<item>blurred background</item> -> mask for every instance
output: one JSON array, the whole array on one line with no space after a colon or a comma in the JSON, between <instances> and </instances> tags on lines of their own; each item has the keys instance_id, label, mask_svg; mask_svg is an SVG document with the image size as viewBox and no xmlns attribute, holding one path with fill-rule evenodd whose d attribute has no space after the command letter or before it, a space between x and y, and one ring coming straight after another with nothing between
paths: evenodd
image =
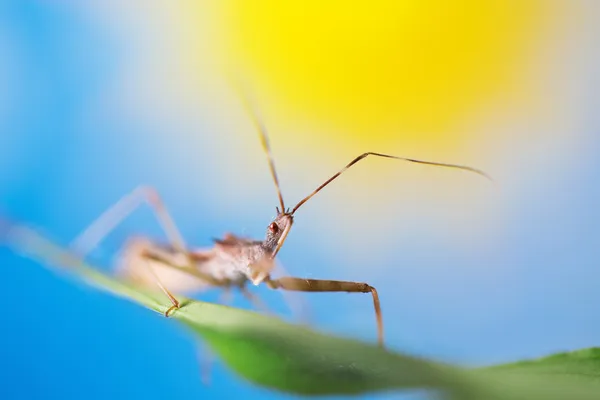
<instances>
[{"instance_id":1,"label":"blurred background","mask_svg":"<svg viewBox=\"0 0 600 400\"><path fill-rule=\"evenodd\" d=\"M378 159L365 159L303 206L279 258L286 271L298 277L367 281L379 290L390 348L467 366L485 365L600 344L598 244L600 151L598 18L600 9L595 1L384 1L283 3L271 0L4 1L0 3L0 211L66 245L104 210L142 183L156 187L188 242L201 248L226 231L262 239L278 202L255 128L230 80L232 75L244 79L268 129L285 200L291 206L357 155L366 150L477 167L494 176L495 184L469 173ZM213 398L223 395L279 399L282 395L251 386L216 361L210 386L201 385L196 342L178 325L138 306L61 278L39 264L0 247L2 321L0 355L0 399ZM299 297L309 306L312 325L322 330L374 342L377 338L370 297L358 294L308 294ZM150 210L144 206L115 231L92 256L98 268L111 269L123 242L132 235L163 236ZM283 316L291 317L281 294L262 287L252 289ZM200 297L213 302L220 293L211 291ZM239 295L233 305L250 307ZM392 398L385 393L367 398Z\"/></svg>"}]
</instances>

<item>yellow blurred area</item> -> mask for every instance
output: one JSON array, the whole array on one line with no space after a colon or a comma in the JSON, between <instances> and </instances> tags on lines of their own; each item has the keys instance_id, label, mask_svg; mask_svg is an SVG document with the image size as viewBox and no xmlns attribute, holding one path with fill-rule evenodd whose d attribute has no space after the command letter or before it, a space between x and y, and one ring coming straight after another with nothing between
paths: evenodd
<instances>
[{"instance_id":1,"label":"yellow blurred area","mask_svg":"<svg viewBox=\"0 0 600 400\"><path fill-rule=\"evenodd\" d=\"M573 132L568 99L562 86L568 81L569 52L579 31L564 29L567 21L578 21L573 15L577 5L553 0L445 1L296 2L277 2L270 0L180 0L175 3L153 2L153 7L144 8L146 3L136 0L127 9L96 2L91 15L115 26L131 44L130 57L106 105L134 111L136 117L158 124L162 134L143 138L157 143L157 171L175 184L170 189L194 204L194 200L212 203L223 215L276 205L276 196L257 134L236 93L223 86L223 75L237 73L247 81L266 124L286 203L295 204L361 152L372 151L434 161L469 165L487 171L505 189L514 190L532 150L538 155L573 140L561 132ZM464 172L370 158L351 169L303 207L297 230L312 226L313 243L340 243L332 254L346 254L353 262L372 253L363 251L347 252L350 243L376 249L381 258L417 229L469 250L507 223L505 208L495 208L493 200L501 196L485 180ZM190 181L178 179L184 171L195 171ZM374 233L367 242L357 231Z\"/></svg>"},{"instance_id":2,"label":"yellow blurred area","mask_svg":"<svg viewBox=\"0 0 600 400\"><path fill-rule=\"evenodd\" d=\"M426 147L428 154L459 150L474 134L461 129L465 121L481 110L496 106L530 107L540 100L529 82L530 72L527 61L539 40L543 38L559 10L555 2L536 0L483 1L479 0L397 1L376 0L348 2L251 0L223 0L208 7L206 2L186 1L184 10L191 23L196 17L212 22L212 50L226 72L241 75L252 83L253 91L260 91L260 107L268 111L281 127L307 120L314 126L327 127L331 139L344 146L379 149L388 149L399 143L405 148ZM206 40L207 30L197 31L198 41ZM208 57L204 51L196 51L195 57Z\"/></svg>"}]
</instances>

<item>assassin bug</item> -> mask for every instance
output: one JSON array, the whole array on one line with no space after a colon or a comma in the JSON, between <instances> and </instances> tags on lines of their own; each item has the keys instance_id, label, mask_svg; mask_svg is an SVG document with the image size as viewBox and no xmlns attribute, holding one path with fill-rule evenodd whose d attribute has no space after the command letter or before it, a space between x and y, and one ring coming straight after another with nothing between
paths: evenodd
<instances>
[{"instance_id":1,"label":"assassin bug","mask_svg":"<svg viewBox=\"0 0 600 400\"><path fill-rule=\"evenodd\" d=\"M252 299L245 286L250 281L253 285L266 284L269 288L303 292L339 292L370 293L373 299L378 335L378 343L383 346L383 324L381 308L377 290L367 283L335 280L308 279L286 276L276 279L272 278L271 274L276 256L282 247L292 227L296 212L316 194L358 162L370 156L392 159L427 165L459 169L476 173L490 179L483 171L467 166L426 161L372 152L363 153L355 158L290 209L285 206L265 128L253 109L250 115L258 131L263 149L266 154L279 202L276 216L268 226L264 240L255 240L239 237L227 232L222 239L213 239L214 247L207 249L189 249L157 192L151 188L141 187L122 199L103 214L80 235L73 245L81 256L85 256L105 236L130 213L145 201L152 207L169 241L168 247L147 239L134 239L125 246L120 270L143 285L157 285L166 294L172 305L165 313L167 317L174 310L181 306L171 290L181 293L195 291L204 286L241 289L246 296Z\"/></svg>"}]
</instances>

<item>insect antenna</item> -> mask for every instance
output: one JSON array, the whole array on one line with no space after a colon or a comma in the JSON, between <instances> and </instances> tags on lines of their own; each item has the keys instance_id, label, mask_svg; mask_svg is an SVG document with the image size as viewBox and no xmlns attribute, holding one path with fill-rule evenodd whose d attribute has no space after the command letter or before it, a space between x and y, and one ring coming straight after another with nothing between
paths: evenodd
<instances>
[{"instance_id":1,"label":"insect antenna","mask_svg":"<svg viewBox=\"0 0 600 400\"><path fill-rule=\"evenodd\" d=\"M242 95L242 99L258 131L263 149L267 156L270 170L275 186L281 208L281 213L285 212L284 200L282 195L273 157L270 147L266 129L255 107L254 108L246 96ZM279 215L279 208L277 208L277 212Z\"/></svg>"},{"instance_id":2,"label":"insect antenna","mask_svg":"<svg viewBox=\"0 0 600 400\"><path fill-rule=\"evenodd\" d=\"M303 199L292 209L291 213L292 215L305 203L330 183L355 164L370 155L415 163L451 168L460 169L476 173L492 181L492 178L483 171L467 166L434 162L420 160L400 157L385 154L370 152L362 154L354 159L343 168L318 187L310 194Z\"/></svg>"}]
</instances>

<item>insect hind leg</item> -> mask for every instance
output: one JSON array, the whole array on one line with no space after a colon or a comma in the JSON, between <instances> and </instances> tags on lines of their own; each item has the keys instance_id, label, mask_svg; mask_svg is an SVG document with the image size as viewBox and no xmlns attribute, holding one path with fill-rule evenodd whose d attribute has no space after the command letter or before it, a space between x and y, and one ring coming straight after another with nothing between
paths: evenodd
<instances>
[{"instance_id":1,"label":"insect hind leg","mask_svg":"<svg viewBox=\"0 0 600 400\"><path fill-rule=\"evenodd\" d=\"M122 198L93 221L77 238L72 241L71 246L78 254L83 259L112 231L132 213L144 203L149 205L174 249L187 257L187 264L191 267L192 261L187 251L183 238L160 196L154 188L147 186L139 186L130 193ZM172 305L164 315L168 317L173 310L179 307L179 302L163 284L150 265L146 264L154 277L154 281L170 300Z\"/></svg>"},{"instance_id":2,"label":"insect hind leg","mask_svg":"<svg viewBox=\"0 0 600 400\"><path fill-rule=\"evenodd\" d=\"M102 240L131 214L144 203L148 204L156 217L172 246L180 252L185 252L186 246L182 236L158 193L154 188L147 186L139 186L131 192L120 199L98 217L76 238L72 242L70 247L74 249L83 258L99 245Z\"/></svg>"}]
</instances>

